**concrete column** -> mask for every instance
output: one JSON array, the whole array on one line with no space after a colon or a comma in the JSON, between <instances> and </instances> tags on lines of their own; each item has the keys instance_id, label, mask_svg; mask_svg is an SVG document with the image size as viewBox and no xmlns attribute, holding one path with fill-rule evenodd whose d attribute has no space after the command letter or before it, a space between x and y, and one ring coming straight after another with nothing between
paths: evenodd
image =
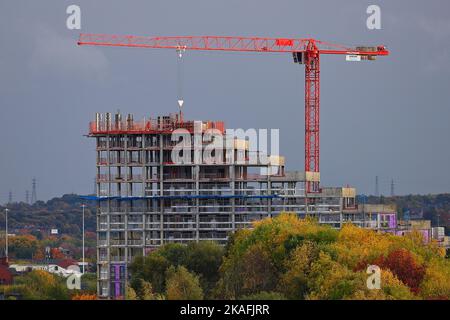
<instances>
[{"instance_id":1,"label":"concrete column","mask_svg":"<svg viewBox=\"0 0 450 320\"><path fill-rule=\"evenodd\" d=\"M159 153L160 159L159 171L160 169L159 176L160 181L159 183L160 193L159 191L160 196L163 196L163 145L163 134L159 134ZM161 197L161 200L159 201L160 207L160 244L162 245L164 242L164 230L163 232L164 226L164 218L163 213L164 201Z\"/></svg>"}]
</instances>

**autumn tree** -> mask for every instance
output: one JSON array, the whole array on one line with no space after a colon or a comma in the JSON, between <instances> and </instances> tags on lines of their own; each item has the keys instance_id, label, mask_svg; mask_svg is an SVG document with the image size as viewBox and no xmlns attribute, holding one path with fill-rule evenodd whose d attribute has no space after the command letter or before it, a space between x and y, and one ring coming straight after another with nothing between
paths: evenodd
<instances>
[{"instance_id":1,"label":"autumn tree","mask_svg":"<svg viewBox=\"0 0 450 320\"><path fill-rule=\"evenodd\" d=\"M45 259L45 257L44 250L41 248L37 248L36 250L33 258L36 260L41 260Z\"/></svg>"},{"instance_id":2,"label":"autumn tree","mask_svg":"<svg viewBox=\"0 0 450 320\"><path fill-rule=\"evenodd\" d=\"M131 286L127 285L125 288L125 300L138 300L137 295L135 291Z\"/></svg>"},{"instance_id":3,"label":"autumn tree","mask_svg":"<svg viewBox=\"0 0 450 320\"><path fill-rule=\"evenodd\" d=\"M306 297L309 299L331 300L350 299L355 292L366 289L366 275L362 273L358 273L354 272L345 266L333 260L331 256L325 253L320 252L317 260L312 263L308 279L309 292Z\"/></svg>"},{"instance_id":4,"label":"autumn tree","mask_svg":"<svg viewBox=\"0 0 450 320\"><path fill-rule=\"evenodd\" d=\"M132 275L131 283L137 299L147 298L161 298L163 294L169 299L199 299L203 297L225 299L366 299L370 300L387 299L450 299L450 263L445 258L441 249L434 243L425 243L421 234L413 232L402 237L391 234L364 229L347 223L340 231L319 223L312 218L300 219L295 215L287 213L274 217L255 222L252 229L243 229L233 233L224 248L209 242L192 243L188 245L176 244L164 245L148 255L134 260L130 268ZM367 285L367 265L377 264L381 269L381 289L369 289Z\"/></svg>"},{"instance_id":5,"label":"autumn tree","mask_svg":"<svg viewBox=\"0 0 450 320\"><path fill-rule=\"evenodd\" d=\"M400 280L410 288L413 292L417 293L426 271L424 267L416 262L412 254L408 250L404 249L398 249L389 253L386 258L383 256L381 256L373 263L383 269L388 269Z\"/></svg>"},{"instance_id":6,"label":"autumn tree","mask_svg":"<svg viewBox=\"0 0 450 320\"><path fill-rule=\"evenodd\" d=\"M282 214L274 218L265 219L255 223L253 230L240 230L232 236L220 269L220 277L216 287L216 298L235 299L257 295L262 292L276 292L290 299L392 299L449 298L450 268L440 249L433 243L425 243L423 237L415 232L403 237L361 228L350 224L345 224L341 230L334 230L328 226L320 225L312 219L301 219L291 214ZM381 288L372 290L367 287L367 267L370 263L381 267ZM267 285L274 278L278 284L274 287Z\"/></svg>"},{"instance_id":7,"label":"autumn tree","mask_svg":"<svg viewBox=\"0 0 450 320\"><path fill-rule=\"evenodd\" d=\"M264 291L263 291L249 295L245 295L240 298L242 300L286 300L286 297L281 293L274 291L270 292Z\"/></svg>"},{"instance_id":8,"label":"autumn tree","mask_svg":"<svg viewBox=\"0 0 450 320\"><path fill-rule=\"evenodd\" d=\"M311 268L311 264L318 258L319 250L316 243L311 241L307 241L294 249L286 263L286 272L281 276L281 280L279 286L279 290L285 294L289 299L304 299L304 298L308 291L308 279Z\"/></svg>"},{"instance_id":9,"label":"autumn tree","mask_svg":"<svg viewBox=\"0 0 450 320\"><path fill-rule=\"evenodd\" d=\"M31 235L23 235L21 236L17 236L9 238L9 245L10 253L14 256L19 259L32 259L33 255L37 249L38 243L36 237Z\"/></svg>"},{"instance_id":10,"label":"autumn tree","mask_svg":"<svg viewBox=\"0 0 450 320\"><path fill-rule=\"evenodd\" d=\"M240 276L242 279L242 290L244 294L254 294L261 291L274 291L277 280L277 273L268 253L258 244L254 244L242 255Z\"/></svg>"},{"instance_id":11,"label":"autumn tree","mask_svg":"<svg viewBox=\"0 0 450 320\"><path fill-rule=\"evenodd\" d=\"M53 260L54 259L64 259L65 257L63 253L57 248L51 248L50 250L50 254Z\"/></svg>"},{"instance_id":12,"label":"autumn tree","mask_svg":"<svg viewBox=\"0 0 450 320\"><path fill-rule=\"evenodd\" d=\"M66 285L65 284L65 278L60 277L41 270L35 270L21 277L16 278L16 283L22 287L21 292L25 300L66 300L70 299L71 294Z\"/></svg>"},{"instance_id":13,"label":"autumn tree","mask_svg":"<svg viewBox=\"0 0 450 320\"><path fill-rule=\"evenodd\" d=\"M72 297L72 300L97 300L97 296L94 294L77 294Z\"/></svg>"},{"instance_id":14,"label":"autumn tree","mask_svg":"<svg viewBox=\"0 0 450 320\"><path fill-rule=\"evenodd\" d=\"M166 296L168 300L199 300L203 299L203 291L200 285L198 276L189 272L186 268L182 266L176 267L176 268L172 266L168 269L167 273Z\"/></svg>"},{"instance_id":15,"label":"autumn tree","mask_svg":"<svg viewBox=\"0 0 450 320\"><path fill-rule=\"evenodd\" d=\"M437 257L432 259L428 262L424 277L420 287L420 292L422 296L426 299L450 299L450 261L446 259L437 258Z\"/></svg>"}]
</instances>

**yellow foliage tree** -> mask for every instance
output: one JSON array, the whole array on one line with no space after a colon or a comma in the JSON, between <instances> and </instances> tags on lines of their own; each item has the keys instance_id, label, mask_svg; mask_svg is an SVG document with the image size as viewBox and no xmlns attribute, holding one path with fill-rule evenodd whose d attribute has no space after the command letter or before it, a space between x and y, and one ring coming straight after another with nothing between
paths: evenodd
<instances>
[{"instance_id":1,"label":"yellow foliage tree","mask_svg":"<svg viewBox=\"0 0 450 320\"><path fill-rule=\"evenodd\" d=\"M307 281L311 267L312 262L316 260L319 252L317 246L312 242L308 241L297 247L292 253L290 257L286 262L286 267L287 271L281 276L279 287L280 292L283 292L288 299L303 299L305 294L307 293Z\"/></svg>"},{"instance_id":2,"label":"yellow foliage tree","mask_svg":"<svg viewBox=\"0 0 450 320\"><path fill-rule=\"evenodd\" d=\"M425 276L420 288L420 292L423 297L427 299L449 299L450 295L450 261L442 259L434 258L429 263L427 266Z\"/></svg>"},{"instance_id":3,"label":"yellow foliage tree","mask_svg":"<svg viewBox=\"0 0 450 320\"><path fill-rule=\"evenodd\" d=\"M199 300L203 299L203 291L201 287L200 288L199 278L195 275L191 273L183 266L180 266L176 268L172 267L166 272L168 273L166 287L166 295L168 300Z\"/></svg>"},{"instance_id":4,"label":"yellow foliage tree","mask_svg":"<svg viewBox=\"0 0 450 320\"><path fill-rule=\"evenodd\" d=\"M332 249L336 251L337 261L347 266L352 269L357 268L361 262L366 263L372 261L382 255L386 255L389 251L390 246L392 245L391 236L387 234L376 233L375 231L360 228L351 224L346 224L340 231L336 242L331 245Z\"/></svg>"}]
</instances>

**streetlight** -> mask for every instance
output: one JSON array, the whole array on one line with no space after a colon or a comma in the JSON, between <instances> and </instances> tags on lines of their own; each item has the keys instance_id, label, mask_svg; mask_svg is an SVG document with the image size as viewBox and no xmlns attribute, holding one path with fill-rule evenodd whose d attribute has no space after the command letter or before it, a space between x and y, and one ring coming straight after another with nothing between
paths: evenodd
<instances>
[{"instance_id":1,"label":"streetlight","mask_svg":"<svg viewBox=\"0 0 450 320\"><path fill-rule=\"evenodd\" d=\"M82 243L82 274L86 273L85 272L85 206L86 208L85 204L82 204Z\"/></svg>"},{"instance_id":2,"label":"streetlight","mask_svg":"<svg viewBox=\"0 0 450 320\"><path fill-rule=\"evenodd\" d=\"M5 252L6 262L10 261L9 260L8 253L8 213L9 209L7 208L5 208L5 242Z\"/></svg>"}]
</instances>

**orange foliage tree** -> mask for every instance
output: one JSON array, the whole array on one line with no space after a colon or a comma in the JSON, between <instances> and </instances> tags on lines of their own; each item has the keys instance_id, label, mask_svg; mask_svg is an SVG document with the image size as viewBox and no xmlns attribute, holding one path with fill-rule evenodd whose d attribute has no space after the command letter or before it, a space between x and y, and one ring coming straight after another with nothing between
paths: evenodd
<instances>
[{"instance_id":1,"label":"orange foliage tree","mask_svg":"<svg viewBox=\"0 0 450 320\"><path fill-rule=\"evenodd\" d=\"M373 262L373 263L383 269L388 269L400 280L410 288L413 292L417 293L425 275L426 268L423 266L417 263L411 252L405 249L401 248L388 253L387 257L381 256Z\"/></svg>"},{"instance_id":2,"label":"orange foliage tree","mask_svg":"<svg viewBox=\"0 0 450 320\"><path fill-rule=\"evenodd\" d=\"M56 248L52 248L50 252L51 253L51 257L54 259L64 259L65 257L63 253L58 249Z\"/></svg>"}]
</instances>

